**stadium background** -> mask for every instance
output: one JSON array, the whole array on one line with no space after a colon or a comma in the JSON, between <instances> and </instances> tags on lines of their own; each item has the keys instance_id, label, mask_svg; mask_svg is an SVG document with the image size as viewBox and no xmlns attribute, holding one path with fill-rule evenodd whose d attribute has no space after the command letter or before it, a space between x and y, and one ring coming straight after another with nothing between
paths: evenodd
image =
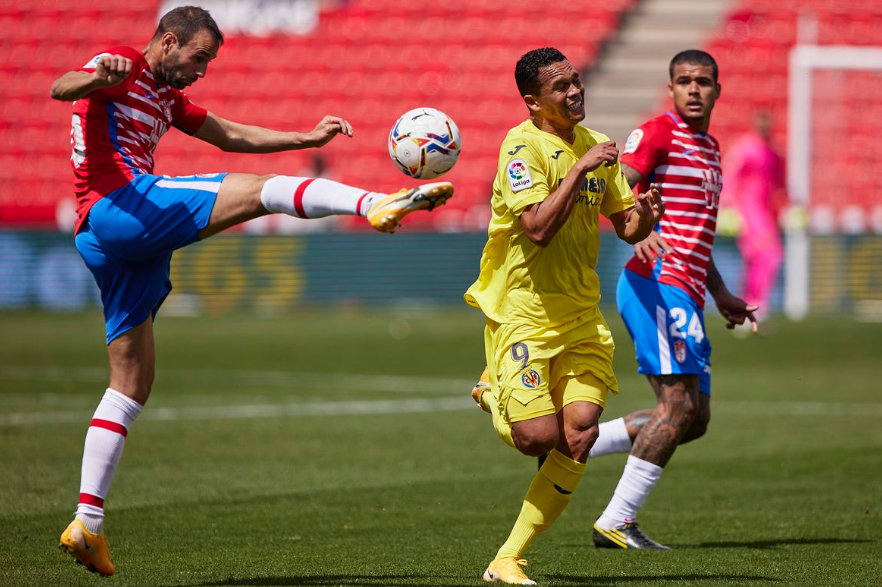
<instances>
[{"instance_id":1,"label":"stadium background","mask_svg":"<svg viewBox=\"0 0 882 587\"><path fill-rule=\"evenodd\" d=\"M749 127L757 110L772 114L774 144L786 161L788 141L788 55L796 44L867 46L877 43L882 26L882 2L722 0L614 0L599 7L590 2L551 3L474 1L424 5L387 0L238 2L208 0L228 39L207 77L188 92L196 102L229 118L277 128L306 130L327 112L347 116L357 131L355 140L338 140L322 150L260 156L225 154L172 130L157 148L157 172L174 175L221 171L312 175L319 164L325 176L374 190L394 190L413 183L388 161L385 136L397 115L418 105L434 106L450 114L462 129L464 148L460 163L445 177L457 185L456 199L432 214L414 215L392 240L369 233L360 219L344 218L312 223L276 217L254 221L237 232L179 252L174 265L176 288L165 311L193 314L244 310L286 312L302 303L419 301L454 305L477 270L498 146L506 131L526 116L513 82L513 63L526 49L553 44L586 74L588 123L622 144L630 129L669 104L663 88L667 58L681 48L695 46L709 50L719 62L724 93L714 113L712 131L726 148ZM112 2L1 1L0 78L0 177L5 187L0 196L0 308L39 307L66 311L96 306L96 291L70 242L73 204L69 163L69 105L47 99L48 86L61 72L81 66L96 50L122 43L145 45L159 15L175 4L152 1L122 6ZM882 167L882 148L877 138L882 112L882 71L825 69L812 77L811 164L795 172L808 177L808 276L800 284L812 312L839 312L877 319L882 311L882 201L874 172ZM627 248L606 233L600 271L606 301ZM734 292L740 289L740 262L733 240L722 234L714 251L717 262ZM781 310L785 270L772 300L773 311ZM392 248L400 262L392 271L379 261ZM801 215L794 213L790 228L802 233Z\"/></svg>"}]
</instances>

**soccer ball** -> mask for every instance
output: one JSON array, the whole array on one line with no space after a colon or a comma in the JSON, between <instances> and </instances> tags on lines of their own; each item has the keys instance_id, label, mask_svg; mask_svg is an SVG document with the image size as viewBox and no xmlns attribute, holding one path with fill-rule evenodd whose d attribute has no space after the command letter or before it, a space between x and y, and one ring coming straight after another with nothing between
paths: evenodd
<instances>
[{"instance_id":1,"label":"soccer ball","mask_svg":"<svg viewBox=\"0 0 882 587\"><path fill-rule=\"evenodd\" d=\"M459 130L451 118L437 109L425 107L408 111L398 119L391 129L388 140L389 155L398 168L408 176L420 179L430 179L438 177L451 169L458 159L461 148L461 142Z\"/></svg>"}]
</instances>

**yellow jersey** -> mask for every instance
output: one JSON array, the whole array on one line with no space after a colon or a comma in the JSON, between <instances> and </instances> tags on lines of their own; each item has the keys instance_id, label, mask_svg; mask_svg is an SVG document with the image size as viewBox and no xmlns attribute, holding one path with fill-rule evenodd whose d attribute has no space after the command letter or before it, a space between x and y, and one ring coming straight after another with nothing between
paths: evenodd
<instances>
[{"instance_id":1,"label":"yellow jersey","mask_svg":"<svg viewBox=\"0 0 882 587\"><path fill-rule=\"evenodd\" d=\"M599 278L595 270L599 249L598 213L608 217L634 205L634 198L618 162L612 166L602 165L586 175L569 218L547 247L539 247L528 239L518 218L526 206L543 201L554 192L575 163L594 145L610 140L604 135L581 126L575 128L576 139L572 145L553 134L540 130L528 119L509 131L501 147L492 196L492 216L488 231L489 238L482 255L479 277L463 296L467 303L480 308L488 318L498 323L521 323L542 326L556 326L572 321L598 304L600 297Z\"/></svg>"}]
</instances>

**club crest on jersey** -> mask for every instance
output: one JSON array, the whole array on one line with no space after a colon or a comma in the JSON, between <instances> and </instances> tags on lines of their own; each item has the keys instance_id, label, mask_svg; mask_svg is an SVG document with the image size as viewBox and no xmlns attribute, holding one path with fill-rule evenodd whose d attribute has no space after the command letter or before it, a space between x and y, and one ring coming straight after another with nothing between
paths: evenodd
<instances>
[{"instance_id":1,"label":"club crest on jersey","mask_svg":"<svg viewBox=\"0 0 882 587\"><path fill-rule=\"evenodd\" d=\"M707 207L713 209L718 208L720 195L722 188L722 175L720 171L715 169L705 169L703 173L702 187L705 193Z\"/></svg>"},{"instance_id":2,"label":"club crest on jersey","mask_svg":"<svg viewBox=\"0 0 882 587\"><path fill-rule=\"evenodd\" d=\"M513 192L517 192L533 186L532 180L527 163L522 159L514 159L508 163L507 170L511 188Z\"/></svg>"},{"instance_id":3,"label":"club crest on jersey","mask_svg":"<svg viewBox=\"0 0 882 587\"><path fill-rule=\"evenodd\" d=\"M628 137L622 154L635 153L644 135L643 130L641 129L635 129Z\"/></svg>"},{"instance_id":4,"label":"club crest on jersey","mask_svg":"<svg viewBox=\"0 0 882 587\"><path fill-rule=\"evenodd\" d=\"M154 147L158 142L161 137L167 132L169 127L163 119L157 117L154 119L153 126L150 136L150 140ZM170 115L169 118L170 121Z\"/></svg>"},{"instance_id":5,"label":"club crest on jersey","mask_svg":"<svg viewBox=\"0 0 882 587\"><path fill-rule=\"evenodd\" d=\"M687 353L687 347L685 341L681 340L676 340L674 343L674 353L676 361L681 364L685 362Z\"/></svg>"},{"instance_id":6,"label":"club crest on jersey","mask_svg":"<svg viewBox=\"0 0 882 587\"><path fill-rule=\"evenodd\" d=\"M167 120L172 120L172 102L168 100L160 100L159 104Z\"/></svg>"},{"instance_id":7,"label":"club crest on jersey","mask_svg":"<svg viewBox=\"0 0 882 587\"><path fill-rule=\"evenodd\" d=\"M537 388L541 383L541 378L538 372L534 369L530 369L523 372L521 379L524 386L528 388L533 389Z\"/></svg>"}]
</instances>

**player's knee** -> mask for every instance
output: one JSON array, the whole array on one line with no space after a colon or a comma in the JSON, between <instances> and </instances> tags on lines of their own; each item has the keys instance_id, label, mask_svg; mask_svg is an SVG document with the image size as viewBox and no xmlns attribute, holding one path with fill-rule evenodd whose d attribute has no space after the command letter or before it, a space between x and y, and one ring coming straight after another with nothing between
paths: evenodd
<instances>
[{"instance_id":1,"label":"player's knee","mask_svg":"<svg viewBox=\"0 0 882 587\"><path fill-rule=\"evenodd\" d=\"M277 174L267 174L265 175L256 175L252 177L253 185L251 190L259 194L262 194L267 182L273 178L277 177Z\"/></svg>"},{"instance_id":2,"label":"player's knee","mask_svg":"<svg viewBox=\"0 0 882 587\"><path fill-rule=\"evenodd\" d=\"M690 422L690 424L694 423L700 412L699 405L695 398L688 395L683 397L683 406L682 410L684 414L684 418Z\"/></svg>"},{"instance_id":3,"label":"player's knee","mask_svg":"<svg viewBox=\"0 0 882 587\"><path fill-rule=\"evenodd\" d=\"M538 457L547 454L557 446L558 438L549 436L522 436L514 436L518 449L526 456Z\"/></svg>"},{"instance_id":4,"label":"player's knee","mask_svg":"<svg viewBox=\"0 0 882 587\"><path fill-rule=\"evenodd\" d=\"M550 423L538 422L534 420L524 422L515 424L512 429L512 436L519 451L528 456L532 456L537 457L548 453L557 446L560 434L556 422Z\"/></svg>"},{"instance_id":5,"label":"player's knee","mask_svg":"<svg viewBox=\"0 0 882 587\"><path fill-rule=\"evenodd\" d=\"M684 390L675 390L671 389L665 396L656 409L660 410L665 420L670 422L681 430L690 428L700 413L699 404L694 395L689 393Z\"/></svg>"},{"instance_id":6,"label":"player's knee","mask_svg":"<svg viewBox=\"0 0 882 587\"><path fill-rule=\"evenodd\" d=\"M221 193L235 198L239 200L247 200L252 199L255 195L259 196L263 191L268 181L276 177L276 174L267 174L263 175L244 173L232 173L227 175L221 187Z\"/></svg>"},{"instance_id":7,"label":"player's knee","mask_svg":"<svg viewBox=\"0 0 882 587\"><path fill-rule=\"evenodd\" d=\"M695 421L699 413L699 407L697 401L688 395L688 394L679 399L676 412L678 417L677 420L681 423L681 427L691 427Z\"/></svg>"}]
</instances>

